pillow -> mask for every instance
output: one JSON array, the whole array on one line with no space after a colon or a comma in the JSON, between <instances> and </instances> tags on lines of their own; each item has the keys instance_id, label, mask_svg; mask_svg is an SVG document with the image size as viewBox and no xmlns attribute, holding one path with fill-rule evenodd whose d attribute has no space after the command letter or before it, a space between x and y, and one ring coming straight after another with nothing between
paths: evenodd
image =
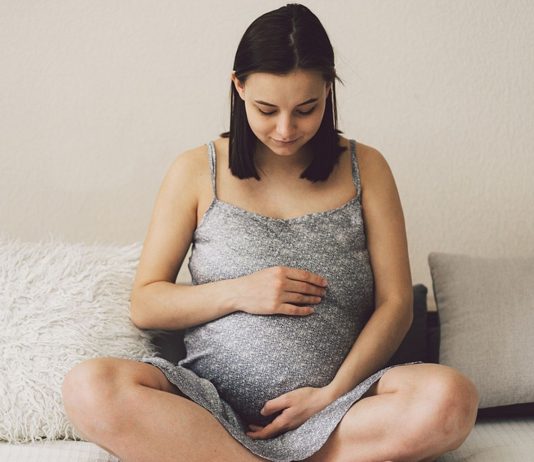
<instances>
[{"instance_id":1,"label":"pillow","mask_svg":"<svg viewBox=\"0 0 534 462\"><path fill-rule=\"evenodd\" d=\"M427 287L422 284L417 284L413 286L413 320L411 326L397 350L389 361L386 366L410 362L427 360L427 347L426 343L427 331Z\"/></svg>"},{"instance_id":2,"label":"pillow","mask_svg":"<svg viewBox=\"0 0 534 462\"><path fill-rule=\"evenodd\" d=\"M534 268L534 257L512 257L492 258L433 252L428 256L435 299L441 324L439 356L439 362L457 369L469 377L477 386L480 396L479 409L516 404L534 402Z\"/></svg>"},{"instance_id":3,"label":"pillow","mask_svg":"<svg viewBox=\"0 0 534 462\"><path fill-rule=\"evenodd\" d=\"M129 297L142 247L140 243L125 245L73 244L61 242L50 238L43 242L24 242L0 236L0 439L13 443L35 441L43 439L80 438L68 421L63 407L61 388L64 376L75 364L90 358L108 356L135 359L156 353L151 341L152 331L143 331L134 326L129 315Z\"/></svg>"}]
</instances>

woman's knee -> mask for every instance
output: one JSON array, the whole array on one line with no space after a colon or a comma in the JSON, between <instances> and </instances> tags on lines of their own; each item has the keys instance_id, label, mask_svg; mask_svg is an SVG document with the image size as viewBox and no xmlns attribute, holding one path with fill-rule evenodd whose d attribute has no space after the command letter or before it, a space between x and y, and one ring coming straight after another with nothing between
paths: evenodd
<instances>
[{"instance_id":1,"label":"woman's knee","mask_svg":"<svg viewBox=\"0 0 534 462\"><path fill-rule=\"evenodd\" d=\"M88 425L95 428L103 427L116 429L120 427L120 421L123 414L117 407L120 398L124 401L128 399L128 390L119 379L115 358L101 357L103 358L93 358L82 362L73 367L65 376L62 385L62 395L64 407L70 420L78 426L84 426L86 430Z\"/></svg>"},{"instance_id":2,"label":"woman's knee","mask_svg":"<svg viewBox=\"0 0 534 462\"><path fill-rule=\"evenodd\" d=\"M94 358L80 362L71 368L65 376L62 385L62 394L64 399L71 403L75 404L80 402L91 401L101 398L110 393L110 388L113 388L116 370L111 362L113 358Z\"/></svg>"},{"instance_id":3,"label":"woman's knee","mask_svg":"<svg viewBox=\"0 0 534 462\"><path fill-rule=\"evenodd\" d=\"M455 448L460 446L470 433L475 423L479 404L479 394L475 385L466 375L455 369L450 368L450 373L443 381L443 398L441 404L441 413L444 417L443 419L445 428L444 430L446 434L450 434L455 441Z\"/></svg>"},{"instance_id":4,"label":"woman's knee","mask_svg":"<svg viewBox=\"0 0 534 462\"><path fill-rule=\"evenodd\" d=\"M478 392L473 382L466 376L460 372L447 366L439 365L424 382L424 388L418 391L419 396L415 396L412 418L408 420L414 424L407 427L408 431L412 431L412 436L419 441L428 441L428 435L432 435L439 439L444 444L448 444L449 449L456 449L467 437L475 424L479 400Z\"/></svg>"},{"instance_id":5,"label":"woman's knee","mask_svg":"<svg viewBox=\"0 0 534 462\"><path fill-rule=\"evenodd\" d=\"M442 366L441 373L434 379L429 391L435 399L436 407L436 416L439 420L450 423L451 427L467 427L473 425L475 420L479 402L479 396L478 391L474 383L465 375L457 370L447 366Z\"/></svg>"}]
</instances>

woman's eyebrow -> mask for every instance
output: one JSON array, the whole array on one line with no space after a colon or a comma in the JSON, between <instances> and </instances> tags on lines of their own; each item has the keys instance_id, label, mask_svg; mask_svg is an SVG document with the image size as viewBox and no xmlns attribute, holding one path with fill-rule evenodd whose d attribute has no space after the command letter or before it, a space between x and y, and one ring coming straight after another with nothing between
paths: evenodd
<instances>
[{"instance_id":1,"label":"woman's eyebrow","mask_svg":"<svg viewBox=\"0 0 534 462\"><path fill-rule=\"evenodd\" d=\"M297 106L300 106L308 104L312 102L318 101L318 98L312 98L298 104ZM257 103L268 106L273 107L277 107L277 106L267 102L265 102L261 100L253 100Z\"/></svg>"}]
</instances>

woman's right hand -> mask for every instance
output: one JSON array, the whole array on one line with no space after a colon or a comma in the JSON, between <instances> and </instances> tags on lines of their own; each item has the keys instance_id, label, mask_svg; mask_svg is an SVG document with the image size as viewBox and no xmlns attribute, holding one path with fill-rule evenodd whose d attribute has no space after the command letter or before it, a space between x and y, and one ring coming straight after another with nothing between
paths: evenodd
<instances>
[{"instance_id":1,"label":"woman's right hand","mask_svg":"<svg viewBox=\"0 0 534 462\"><path fill-rule=\"evenodd\" d=\"M280 314L304 316L314 312L313 308L307 305L319 303L326 292L327 280L320 275L301 269L282 266L274 266L234 279L234 294L236 311L242 311L253 314L268 315Z\"/></svg>"}]
</instances>

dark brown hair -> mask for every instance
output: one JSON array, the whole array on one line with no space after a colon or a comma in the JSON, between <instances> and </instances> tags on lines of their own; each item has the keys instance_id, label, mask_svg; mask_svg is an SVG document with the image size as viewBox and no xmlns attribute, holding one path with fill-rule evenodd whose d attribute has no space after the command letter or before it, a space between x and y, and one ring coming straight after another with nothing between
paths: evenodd
<instances>
[{"instance_id":1,"label":"dark brown hair","mask_svg":"<svg viewBox=\"0 0 534 462\"><path fill-rule=\"evenodd\" d=\"M300 69L318 71L331 86L321 124L317 132L308 143L313 153L312 163L299 175L313 182L326 180L345 148L339 145L339 133L344 133L337 129L337 111L335 87L336 78L343 85L335 70L333 49L327 34L319 19L305 6L293 3L266 13L254 20L246 30L238 46L234 61L233 69L240 82L244 84L248 76L255 72L261 72L284 75ZM257 138L250 128L246 114L244 101L240 97L232 81L230 92L231 105L230 116L230 130L219 135L229 139L229 167L233 175L243 179L253 177L260 180L254 164L253 154L256 148Z\"/></svg>"}]
</instances>

